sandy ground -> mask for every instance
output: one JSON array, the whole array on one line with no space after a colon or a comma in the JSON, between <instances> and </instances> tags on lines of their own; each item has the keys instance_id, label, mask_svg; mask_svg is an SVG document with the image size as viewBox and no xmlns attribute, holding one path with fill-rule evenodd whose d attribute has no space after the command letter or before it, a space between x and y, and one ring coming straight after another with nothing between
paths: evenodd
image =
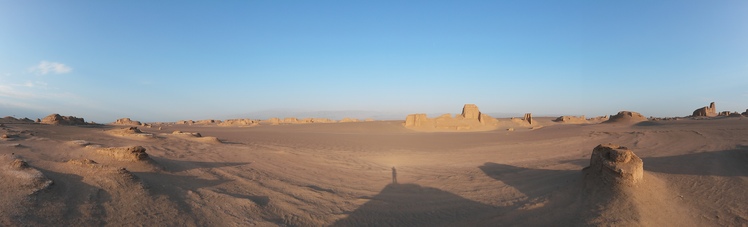
<instances>
[{"instance_id":1,"label":"sandy ground","mask_svg":"<svg viewBox=\"0 0 748 227\"><path fill-rule=\"evenodd\" d=\"M141 129L139 134L118 133L122 126L57 126L6 122L0 133L10 135L0 141L0 226L90 226L94 225L203 226L573 226L595 225L650 226L748 226L748 118L716 118L702 120L691 119L624 124L551 125L538 129L499 130L483 132L417 132L404 128L401 121L237 127L173 125ZM644 162L644 182L636 186L610 189L584 178L581 169L588 165L592 149L600 143L616 143L631 148ZM138 161L119 159L99 149L125 146L143 146L150 159ZM25 160L29 167L13 167L15 159ZM187 133L171 134L176 130L199 133L204 137L194 137Z\"/></svg>"}]
</instances>

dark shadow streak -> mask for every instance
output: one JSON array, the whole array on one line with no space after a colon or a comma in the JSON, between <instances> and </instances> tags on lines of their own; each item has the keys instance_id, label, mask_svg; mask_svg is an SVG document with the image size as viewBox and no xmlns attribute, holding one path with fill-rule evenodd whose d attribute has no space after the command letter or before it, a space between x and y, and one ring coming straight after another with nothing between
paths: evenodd
<instances>
[{"instance_id":1,"label":"dark shadow streak","mask_svg":"<svg viewBox=\"0 0 748 227\"><path fill-rule=\"evenodd\" d=\"M697 175L708 176L724 176L728 177L737 176L748 176L748 147L739 145L736 149L712 152L703 152L673 156L643 158L645 171L649 171L672 174Z\"/></svg>"},{"instance_id":2,"label":"dark shadow streak","mask_svg":"<svg viewBox=\"0 0 748 227\"><path fill-rule=\"evenodd\" d=\"M531 199L547 195L559 188L574 182L580 179L582 175L581 170L556 170L534 169L519 167L503 164L488 162L479 168L488 176L504 183L520 191ZM548 187L548 185L554 185L557 187Z\"/></svg>"},{"instance_id":3,"label":"dark shadow streak","mask_svg":"<svg viewBox=\"0 0 748 227\"><path fill-rule=\"evenodd\" d=\"M436 188L425 187L415 184L389 184L378 194L373 197L361 198L370 200L349 214L349 216L335 222L330 226L475 226L488 217L496 215L501 212L499 208L476 202Z\"/></svg>"},{"instance_id":4,"label":"dark shadow streak","mask_svg":"<svg viewBox=\"0 0 748 227\"><path fill-rule=\"evenodd\" d=\"M37 169L54 182L49 189L42 191L34 197L30 197L26 206L31 208L44 215L43 217L28 217L35 223L41 225L54 226L58 225L69 226L100 226L106 224L107 212L101 205L111 201L111 196L107 191L84 182L82 176L51 171L35 167ZM96 204L96 207L91 207L88 214L81 213L81 207L85 207L86 203ZM50 222L49 216L58 212L64 219ZM44 208L55 207L48 205L57 203L64 204L62 209L49 210ZM24 225L28 225L32 223L24 223ZM94 202L89 200L95 200Z\"/></svg>"}]
</instances>

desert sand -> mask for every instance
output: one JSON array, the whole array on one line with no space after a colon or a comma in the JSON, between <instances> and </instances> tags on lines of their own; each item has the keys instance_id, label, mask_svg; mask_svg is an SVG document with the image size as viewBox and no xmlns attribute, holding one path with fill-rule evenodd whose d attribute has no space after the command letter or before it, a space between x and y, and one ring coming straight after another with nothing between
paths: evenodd
<instances>
[{"instance_id":1,"label":"desert sand","mask_svg":"<svg viewBox=\"0 0 748 227\"><path fill-rule=\"evenodd\" d=\"M130 120L118 122L128 125L68 125L58 122L79 123L83 120L54 116L39 124L30 120L0 119L0 197L0 225L5 226L304 226L742 226L748 225L748 123L743 117L681 118L669 120L649 120L634 112L622 112L605 121L580 119L569 123L557 122L555 117L530 117L507 119L482 118L477 109L470 107L460 117L443 116L449 127L460 128L453 121L470 119L476 131L426 131L405 127L406 121L373 121L315 124L284 124L278 119L268 121L236 120L232 124L253 127L223 127L220 122L188 123L153 123L153 127L136 126ZM436 120L426 120L434 127Z\"/></svg>"}]
</instances>

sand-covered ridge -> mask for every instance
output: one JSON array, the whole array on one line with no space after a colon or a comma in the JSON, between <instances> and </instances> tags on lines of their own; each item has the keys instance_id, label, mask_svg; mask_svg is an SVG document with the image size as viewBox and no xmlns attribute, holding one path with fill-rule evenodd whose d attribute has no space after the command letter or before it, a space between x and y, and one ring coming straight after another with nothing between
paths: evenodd
<instances>
[{"instance_id":1,"label":"sand-covered ridge","mask_svg":"<svg viewBox=\"0 0 748 227\"><path fill-rule=\"evenodd\" d=\"M0 162L0 226L112 226L135 225L162 226L575 226L740 226L748 223L748 119L732 117L654 121L640 121L635 114L621 113L625 120L602 124L547 124L541 128L510 131L497 126L495 130L467 132L424 132L404 127L404 121L384 121L319 124L257 125L250 127L224 127L217 125L161 124L145 127L134 125L51 125L22 121L3 121L0 132ZM591 156L597 145L610 143L623 147L599 148L597 160ZM643 162L643 171L637 173L635 168ZM615 176L627 176L629 180L616 180ZM538 124L552 121L537 118Z\"/></svg>"}]
</instances>

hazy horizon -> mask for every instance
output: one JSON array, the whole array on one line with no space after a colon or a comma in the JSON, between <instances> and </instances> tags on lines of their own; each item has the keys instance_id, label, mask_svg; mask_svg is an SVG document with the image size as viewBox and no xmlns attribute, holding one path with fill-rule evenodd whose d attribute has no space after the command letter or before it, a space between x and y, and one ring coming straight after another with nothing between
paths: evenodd
<instances>
[{"instance_id":1,"label":"hazy horizon","mask_svg":"<svg viewBox=\"0 0 748 227\"><path fill-rule=\"evenodd\" d=\"M135 1L0 1L0 115L35 118L54 113L82 117L89 121L111 122L124 116L143 121L174 121L188 119L223 119L271 111L376 113L392 116L414 113L459 113L463 104L474 103L485 113L532 113L539 116L558 114L597 116L614 114L621 110L637 111L646 116L687 116L695 109L716 101L718 111L745 111L748 107L748 20L748 1L699 2L694 1L621 2L557 1L511 2L480 1L472 2L349 2L339 1L286 3L269 1L204 3L168 1L151 2Z\"/></svg>"}]
</instances>

